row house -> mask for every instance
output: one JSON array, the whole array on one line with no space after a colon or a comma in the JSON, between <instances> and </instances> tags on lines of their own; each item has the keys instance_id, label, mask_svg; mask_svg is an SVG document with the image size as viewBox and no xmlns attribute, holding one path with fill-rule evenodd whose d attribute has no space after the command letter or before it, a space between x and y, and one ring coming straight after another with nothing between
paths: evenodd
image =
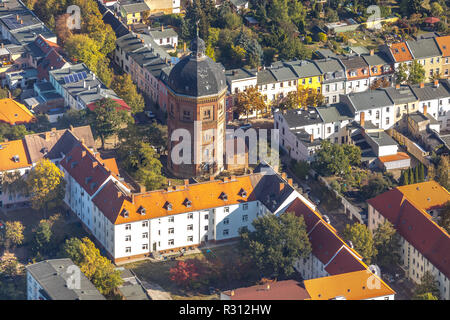
<instances>
[{"instance_id":1,"label":"row house","mask_svg":"<svg viewBox=\"0 0 450 320\"><path fill-rule=\"evenodd\" d=\"M144 23L145 16L150 14L150 7L143 1L128 0L124 1L116 2L115 6L116 10L120 15L125 24L129 25L133 24Z\"/></svg>"},{"instance_id":2,"label":"row house","mask_svg":"<svg viewBox=\"0 0 450 320\"><path fill-rule=\"evenodd\" d=\"M409 49L414 60L416 60L422 65L425 70L425 75L426 79L430 80L434 74L440 74L442 70L442 54L434 38L428 38L426 39L420 39L416 41L412 40L408 40L406 43Z\"/></svg>"},{"instance_id":3,"label":"row house","mask_svg":"<svg viewBox=\"0 0 450 320\"><path fill-rule=\"evenodd\" d=\"M402 119L403 115L412 113L417 111L419 107L419 100L411 89L408 85L404 85L396 84L395 87L388 87L383 89L391 100L393 101L394 105L394 122L396 123Z\"/></svg>"},{"instance_id":4,"label":"row house","mask_svg":"<svg viewBox=\"0 0 450 320\"><path fill-rule=\"evenodd\" d=\"M338 58L344 67L346 74L346 88L345 93L347 94L355 92L362 92L368 90L370 86L369 81L370 76L369 71L369 67L365 60L360 56L346 56Z\"/></svg>"},{"instance_id":5,"label":"row house","mask_svg":"<svg viewBox=\"0 0 450 320\"><path fill-rule=\"evenodd\" d=\"M373 232L379 225L388 221L393 225L400 237L400 261L407 277L415 283L419 284L426 271L430 272L437 282L441 299L450 300L450 237L446 230L439 226L439 212L450 199L450 193L436 182L434 180L395 188L368 200L368 227Z\"/></svg>"},{"instance_id":6,"label":"row house","mask_svg":"<svg viewBox=\"0 0 450 320\"><path fill-rule=\"evenodd\" d=\"M361 55L366 62L369 67L369 76L370 74L369 82L369 86L374 85L376 81L385 81L389 83L390 86L393 82L393 78L394 68L387 56L382 52L374 53L374 50L371 50L369 55Z\"/></svg>"},{"instance_id":7,"label":"row house","mask_svg":"<svg viewBox=\"0 0 450 320\"><path fill-rule=\"evenodd\" d=\"M443 36L441 37L436 37L435 40L442 54L441 63L442 61L441 67L441 71L440 73L442 78L449 78L450 76L450 36Z\"/></svg>"},{"instance_id":8,"label":"row house","mask_svg":"<svg viewBox=\"0 0 450 320\"><path fill-rule=\"evenodd\" d=\"M401 64L410 65L414 59L408 47L404 41L399 43L387 44L380 46L379 50L388 56L388 57L394 64L394 69L397 71Z\"/></svg>"},{"instance_id":9,"label":"row house","mask_svg":"<svg viewBox=\"0 0 450 320\"><path fill-rule=\"evenodd\" d=\"M337 103L339 102L339 97L341 94L345 94L346 75L344 66L342 64L339 59L333 58L329 58L327 59L315 60L314 63L320 71L322 78L321 91L327 105Z\"/></svg>"},{"instance_id":10,"label":"row house","mask_svg":"<svg viewBox=\"0 0 450 320\"><path fill-rule=\"evenodd\" d=\"M156 28L150 29L152 28L148 27L148 32L149 34L153 39L156 43L156 44L170 52L171 51L175 51L177 47L178 43L178 35L174 29L172 28L164 28L164 26L159 27L161 28Z\"/></svg>"}]
</instances>

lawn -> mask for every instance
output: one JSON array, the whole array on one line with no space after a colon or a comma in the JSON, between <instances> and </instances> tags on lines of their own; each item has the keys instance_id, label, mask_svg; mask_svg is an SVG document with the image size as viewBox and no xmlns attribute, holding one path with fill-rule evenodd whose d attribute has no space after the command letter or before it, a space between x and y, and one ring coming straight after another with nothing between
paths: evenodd
<instances>
[{"instance_id":1,"label":"lawn","mask_svg":"<svg viewBox=\"0 0 450 320\"><path fill-rule=\"evenodd\" d=\"M216 262L227 266L233 265L236 260L240 258L239 250L236 245L227 245L209 249L202 249L200 253L193 254L178 258L175 260L169 260L157 262L147 261L136 262L124 265L125 268L132 269L141 280L158 284L171 295L173 299L182 300L186 299L195 300L205 300L218 299L218 295L218 291L228 290L233 288L253 285L257 279L232 279L220 280L215 283L211 283L200 274L199 278L192 287L188 288L181 287L174 283L170 278L170 274L169 270L175 266L179 260L194 259L198 259L204 261ZM209 289L212 286L217 292L216 294L210 294ZM231 271L226 274L232 274L239 270ZM224 268L220 272L224 275Z\"/></svg>"}]
</instances>

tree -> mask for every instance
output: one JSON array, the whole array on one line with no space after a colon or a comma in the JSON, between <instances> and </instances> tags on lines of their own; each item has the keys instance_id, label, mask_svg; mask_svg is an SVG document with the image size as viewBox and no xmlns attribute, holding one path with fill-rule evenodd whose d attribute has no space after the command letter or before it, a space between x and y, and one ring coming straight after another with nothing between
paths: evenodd
<instances>
[{"instance_id":1,"label":"tree","mask_svg":"<svg viewBox=\"0 0 450 320\"><path fill-rule=\"evenodd\" d=\"M324 42L326 42L328 38L326 34L322 32L319 32L317 36L318 36L319 41Z\"/></svg>"},{"instance_id":2,"label":"tree","mask_svg":"<svg viewBox=\"0 0 450 320\"><path fill-rule=\"evenodd\" d=\"M256 231L250 232L246 229L241 229L240 234L240 246L244 252L243 256L248 257L259 271L261 275L269 275L277 274L283 276L288 276L294 273L294 264L298 259L308 257L311 252L311 245L306 230L306 226L303 217L298 217L293 213L285 213L278 217L271 214L260 217L251 222Z\"/></svg>"},{"instance_id":3,"label":"tree","mask_svg":"<svg viewBox=\"0 0 450 320\"><path fill-rule=\"evenodd\" d=\"M94 134L101 139L102 149L104 149L105 141L108 138L118 133L122 125L126 123L128 119L128 116L125 111L117 109L121 106L113 100L109 98L104 98L97 102L94 110L90 112L89 117L91 120L91 126L94 131Z\"/></svg>"},{"instance_id":4,"label":"tree","mask_svg":"<svg viewBox=\"0 0 450 320\"><path fill-rule=\"evenodd\" d=\"M125 73L124 75L115 76L113 81L111 87L116 93L120 97L130 106L133 114L138 113L143 111L145 106L145 101L141 94L138 93L135 84L133 83L130 75Z\"/></svg>"},{"instance_id":5,"label":"tree","mask_svg":"<svg viewBox=\"0 0 450 320\"><path fill-rule=\"evenodd\" d=\"M435 178L439 183L442 186L448 190L450 189L449 178L449 169L450 171L448 160L449 162L448 157L444 156L441 156L437 167L436 177Z\"/></svg>"},{"instance_id":6,"label":"tree","mask_svg":"<svg viewBox=\"0 0 450 320\"><path fill-rule=\"evenodd\" d=\"M185 261L178 261L176 266L169 270L170 279L180 286L187 287L194 281L198 278L199 274L197 270L196 265L192 259Z\"/></svg>"},{"instance_id":7,"label":"tree","mask_svg":"<svg viewBox=\"0 0 450 320\"><path fill-rule=\"evenodd\" d=\"M266 109L266 105L263 98L261 94L256 87L250 87L245 90L237 94L237 101L235 106L235 110L238 114L242 115L246 115L248 123L248 117L250 112L255 111L260 112Z\"/></svg>"},{"instance_id":8,"label":"tree","mask_svg":"<svg viewBox=\"0 0 450 320\"><path fill-rule=\"evenodd\" d=\"M35 165L26 178L27 192L31 197L32 208L38 210L44 209L44 217L46 214L50 203L55 205L64 198L65 192L65 181L63 177L63 174L54 163L47 159L43 159Z\"/></svg>"},{"instance_id":9,"label":"tree","mask_svg":"<svg viewBox=\"0 0 450 320\"><path fill-rule=\"evenodd\" d=\"M63 256L71 259L80 269L89 280L94 284L101 294L107 295L112 293L114 289L121 285L123 281L120 275L120 271L115 269L115 268L111 261L101 255L99 250L90 239L86 237L80 240L76 238L67 239L63 246L62 251Z\"/></svg>"},{"instance_id":10,"label":"tree","mask_svg":"<svg viewBox=\"0 0 450 320\"><path fill-rule=\"evenodd\" d=\"M408 78L408 65L407 67L406 63L401 63L395 72L395 79L396 83L401 84L407 82Z\"/></svg>"},{"instance_id":11,"label":"tree","mask_svg":"<svg viewBox=\"0 0 450 320\"><path fill-rule=\"evenodd\" d=\"M50 221L46 220L41 220L38 226L33 234L32 245L32 250L37 257L42 257L42 254L47 253L49 248L50 242L52 235L52 231L51 229L52 225Z\"/></svg>"},{"instance_id":12,"label":"tree","mask_svg":"<svg viewBox=\"0 0 450 320\"><path fill-rule=\"evenodd\" d=\"M24 227L20 221L7 221L5 224L5 238L7 246L8 247L14 247L22 244L24 239L24 233L23 235Z\"/></svg>"},{"instance_id":13,"label":"tree","mask_svg":"<svg viewBox=\"0 0 450 320\"><path fill-rule=\"evenodd\" d=\"M409 177L408 170L402 170L400 184L401 186L410 184L409 179Z\"/></svg>"},{"instance_id":14,"label":"tree","mask_svg":"<svg viewBox=\"0 0 450 320\"><path fill-rule=\"evenodd\" d=\"M21 171L11 171L3 173L1 180L1 186L3 191L13 197L15 197L20 194L26 194L27 192L27 186L24 177L20 172Z\"/></svg>"},{"instance_id":15,"label":"tree","mask_svg":"<svg viewBox=\"0 0 450 320\"><path fill-rule=\"evenodd\" d=\"M416 294L415 300L440 300L431 293L429 292L426 293L421 294L417 295Z\"/></svg>"},{"instance_id":16,"label":"tree","mask_svg":"<svg viewBox=\"0 0 450 320\"><path fill-rule=\"evenodd\" d=\"M419 179L419 167L417 166L413 169L414 173L414 179L416 183L422 182Z\"/></svg>"},{"instance_id":17,"label":"tree","mask_svg":"<svg viewBox=\"0 0 450 320\"><path fill-rule=\"evenodd\" d=\"M97 68L100 60L104 58L103 54L100 53L99 48L100 50L99 43L94 40L87 35L83 34L75 34L68 38L65 43L65 50L71 59L80 62L84 62L90 70L97 74Z\"/></svg>"},{"instance_id":18,"label":"tree","mask_svg":"<svg viewBox=\"0 0 450 320\"><path fill-rule=\"evenodd\" d=\"M439 17L443 14L444 10L440 4L436 1L431 4L431 14L435 17Z\"/></svg>"},{"instance_id":19,"label":"tree","mask_svg":"<svg viewBox=\"0 0 450 320\"><path fill-rule=\"evenodd\" d=\"M450 201L448 201L442 208L440 211L440 218L439 225L442 226L450 235Z\"/></svg>"},{"instance_id":20,"label":"tree","mask_svg":"<svg viewBox=\"0 0 450 320\"><path fill-rule=\"evenodd\" d=\"M418 182L424 182L425 180L424 167L423 163L420 162L418 165Z\"/></svg>"},{"instance_id":21,"label":"tree","mask_svg":"<svg viewBox=\"0 0 450 320\"><path fill-rule=\"evenodd\" d=\"M383 193L388 190L390 186L389 183L383 176L379 175L375 175L369 179L368 184L363 186L361 191L365 199L369 199L375 197L380 194Z\"/></svg>"},{"instance_id":22,"label":"tree","mask_svg":"<svg viewBox=\"0 0 450 320\"><path fill-rule=\"evenodd\" d=\"M430 294L438 299L440 298L440 292L438 284L435 278L431 272L430 271L426 271L421 278L421 283L417 285L416 286L414 290L414 298L416 299L423 298L425 293L428 297Z\"/></svg>"},{"instance_id":23,"label":"tree","mask_svg":"<svg viewBox=\"0 0 450 320\"><path fill-rule=\"evenodd\" d=\"M375 262L379 265L383 267L390 267L394 266L400 262L400 250L401 250L399 237L395 229L391 223L386 220L386 222L378 226L374 233L374 242L377 253L375 258Z\"/></svg>"},{"instance_id":24,"label":"tree","mask_svg":"<svg viewBox=\"0 0 450 320\"><path fill-rule=\"evenodd\" d=\"M345 144L341 146L349 159L350 165L354 166L358 166L361 162L361 148L351 144Z\"/></svg>"},{"instance_id":25,"label":"tree","mask_svg":"<svg viewBox=\"0 0 450 320\"><path fill-rule=\"evenodd\" d=\"M68 19L70 15L66 13L57 17L55 23L55 31L57 35L58 40L61 45L64 45L66 40L70 38L73 35L70 29L68 28L67 23Z\"/></svg>"},{"instance_id":26,"label":"tree","mask_svg":"<svg viewBox=\"0 0 450 320\"><path fill-rule=\"evenodd\" d=\"M355 250L361 255L366 263L370 264L374 256L376 256L377 252L372 234L365 224L356 223L351 226L347 224L343 233L343 238L347 241L351 241L353 245Z\"/></svg>"},{"instance_id":27,"label":"tree","mask_svg":"<svg viewBox=\"0 0 450 320\"><path fill-rule=\"evenodd\" d=\"M409 67L408 84L418 84L424 82L425 78L425 70L423 66L416 60L415 59Z\"/></svg>"},{"instance_id":28,"label":"tree","mask_svg":"<svg viewBox=\"0 0 450 320\"><path fill-rule=\"evenodd\" d=\"M338 144L334 144L326 140L321 142L320 148L315 155L315 159L313 163L313 167L321 174L327 176L331 175L335 175L342 176L350 173L351 167L350 163L350 159L343 146Z\"/></svg>"}]
</instances>

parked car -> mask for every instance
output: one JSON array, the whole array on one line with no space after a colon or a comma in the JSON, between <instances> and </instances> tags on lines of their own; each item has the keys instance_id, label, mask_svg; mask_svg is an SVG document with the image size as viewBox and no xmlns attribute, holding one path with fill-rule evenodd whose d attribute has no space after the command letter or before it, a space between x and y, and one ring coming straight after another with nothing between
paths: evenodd
<instances>
[{"instance_id":1,"label":"parked car","mask_svg":"<svg viewBox=\"0 0 450 320\"><path fill-rule=\"evenodd\" d=\"M241 125L240 128L241 129L245 131L246 130L252 127L251 123L246 123L248 124Z\"/></svg>"},{"instance_id":2,"label":"parked car","mask_svg":"<svg viewBox=\"0 0 450 320\"><path fill-rule=\"evenodd\" d=\"M149 110L145 111L144 110L145 115L149 118L151 119L155 119L156 117L156 115L151 111L147 111Z\"/></svg>"},{"instance_id":3,"label":"parked car","mask_svg":"<svg viewBox=\"0 0 450 320\"><path fill-rule=\"evenodd\" d=\"M4 221L0 220L0 230L1 230L5 228L5 224Z\"/></svg>"}]
</instances>

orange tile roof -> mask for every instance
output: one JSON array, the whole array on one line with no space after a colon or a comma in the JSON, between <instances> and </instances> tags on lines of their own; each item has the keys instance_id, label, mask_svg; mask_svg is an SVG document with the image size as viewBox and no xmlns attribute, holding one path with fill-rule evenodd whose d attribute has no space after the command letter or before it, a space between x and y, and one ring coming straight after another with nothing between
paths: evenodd
<instances>
[{"instance_id":1,"label":"orange tile roof","mask_svg":"<svg viewBox=\"0 0 450 320\"><path fill-rule=\"evenodd\" d=\"M302 283L295 280L286 280L282 281L278 281L266 284L258 285L230 290L223 292L226 295L232 300L306 300L310 298L310 296L302 284Z\"/></svg>"},{"instance_id":2,"label":"orange tile roof","mask_svg":"<svg viewBox=\"0 0 450 320\"><path fill-rule=\"evenodd\" d=\"M11 125L19 124L28 123L32 122L36 120L35 116L22 104L19 103L12 99L8 98L3 98L5 99L0 99L0 121L5 122Z\"/></svg>"},{"instance_id":3,"label":"orange tile roof","mask_svg":"<svg viewBox=\"0 0 450 320\"><path fill-rule=\"evenodd\" d=\"M414 60L405 42L401 42L399 43L395 43L390 46L390 50L396 62L403 62L410 61Z\"/></svg>"},{"instance_id":4,"label":"orange tile roof","mask_svg":"<svg viewBox=\"0 0 450 320\"><path fill-rule=\"evenodd\" d=\"M117 163L115 158L109 158L107 159L102 159L104 165L115 174L118 175L119 175L119 171Z\"/></svg>"},{"instance_id":5,"label":"orange tile roof","mask_svg":"<svg viewBox=\"0 0 450 320\"><path fill-rule=\"evenodd\" d=\"M438 45L440 50L441 50L442 54L443 57L447 57L450 56L450 35L448 36L438 37L434 38Z\"/></svg>"},{"instance_id":6,"label":"orange tile roof","mask_svg":"<svg viewBox=\"0 0 450 320\"><path fill-rule=\"evenodd\" d=\"M13 141L4 142L0 143L0 171L6 171L29 167L31 166L31 162L28 158L25 146L22 140L15 140ZM16 162L13 160L14 156L18 156L18 161Z\"/></svg>"},{"instance_id":7,"label":"orange tile roof","mask_svg":"<svg viewBox=\"0 0 450 320\"><path fill-rule=\"evenodd\" d=\"M398 152L398 153L394 155L382 156L377 158L383 163L396 161L410 159L410 158L406 153L402 152Z\"/></svg>"},{"instance_id":8,"label":"orange tile roof","mask_svg":"<svg viewBox=\"0 0 450 320\"><path fill-rule=\"evenodd\" d=\"M304 281L304 285L312 300L329 300L338 297L343 297L347 300L361 300L396 294L381 278L367 270L363 271L358 271L307 280Z\"/></svg>"},{"instance_id":9,"label":"orange tile roof","mask_svg":"<svg viewBox=\"0 0 450 320\"><path fill-rule=\"evenodd\" d=\"M448 201L450 201L450 193L437 182L433 180L425 182L413 184L397 187L398 190L411 202L417 207L423 210L428 210L436 207L440 207Z\"/></svg>"}]
</instances>

